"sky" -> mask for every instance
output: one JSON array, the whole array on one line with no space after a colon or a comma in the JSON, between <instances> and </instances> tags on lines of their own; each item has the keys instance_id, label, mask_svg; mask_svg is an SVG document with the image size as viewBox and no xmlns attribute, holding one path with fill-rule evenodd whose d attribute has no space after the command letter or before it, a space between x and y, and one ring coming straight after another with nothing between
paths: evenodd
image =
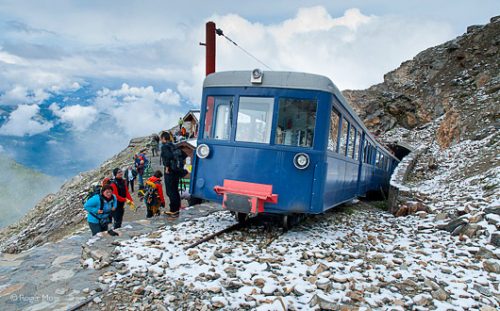
<instances>
[{"instance_id":1,"label":"sky","mask_svg":"<svg viewBox=\"0 0 500 311\"><path fill-rule=\"evenodd\" d=\"M229 37L274 70L303 71L325 75L332 79L340 89L362 89L381 82L385 73L398 67L400 63L411 58L424 49L444 42L464 33L468 25L487 23L490 17L500 14L500 1L427 0L413 1L260 1L131 1L5 0L0 1L0 150L15 157L31 138L50 137L42 141L49 149L58 144L63 134L70 138L73 152L95 160L86 163L81 169L87 169L122 149L130 138L147 135L169 127L188 110L199 107L205 64L203 47L205 23L211 19ZM217 37L217 70L248 70L263 66L224 39Z\"/></svg>"}]
</instances>

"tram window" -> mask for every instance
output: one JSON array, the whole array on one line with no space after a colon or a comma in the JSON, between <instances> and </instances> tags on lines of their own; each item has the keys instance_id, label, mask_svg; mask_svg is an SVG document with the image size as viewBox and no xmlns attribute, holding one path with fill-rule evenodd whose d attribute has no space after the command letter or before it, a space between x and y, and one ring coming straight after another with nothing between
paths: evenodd
<instances>
[{"instance_id":1,"label":"tram window","mask_svg":"<svg viewBox=\"0 0 500 311\"><path fill-rule=\"evenodd\" d=\"M222 140L229 140L230 130L230 105L225 103L217 106L215 123L214 132L214 138Z\"/></svg>"},{"instance_id":2,"label":"tram window","mask_svg":"<svg viewBox=\"0 0 500 311\"><path fill-rule=\"evenodd\" d=\"M368 163L368 143L366 139L366 137L363 145L363 161L364 163Z\"/></svg>"},{"instance_id":3,"label":"tram window","mask_svg":"<svg viewBox=\"0 0 500 311\"><path fill-rule=\"evenodd\" d=\"M354 158L355 143L356 131L354 127L351 123L350 129L348 149L348 153L347 156L353 158Z\"/></svg>"},{"instance_id":4,"label":"tram window","mask_svg":"<svg viewBox=\"0 0 500 311\"><path fill-rule=\"evenodd\" d=\"M356 142L356 147L354 151L354 158L355 160L359 160L359 154L361 143L361 136L359 131L357 131Z\"/></svg>"},{"instance_id":5,"label":"tram window","mask_svg":"<svg viewBox=\"0 0 500 311\"><path fill-rule=\"evenodd\" d=\"M369 142L368 145L366 148L366 163L369 164L370 164L370 162L371 146Z\"/></svg>"},{"instance_id":6,"label":"tram window","mask_svg":"<svg viewBox=\"0 0 500 311\"><path fill-rule=\"evenodd\" d=\"M207 106L205 116L204 138L209 138L223 140L229 140L229 138L231 127L231 120L230 116L233 97L215 97L209 96L207 99ZM212 125L214 126L213 133L212 132Z\"/></svg>"},{"instance_id":7,"label":"tram window","mask_svg":"<svg viewBox=\"0 0 500 311\"><path fill-rule=\"evenodd\" d=\"M276 131L275 144L282 145L306 147L311 147L313 143L316 119L317 101L309 99L284 98L280 98L279 103L279 109L277 126Z\"/></svg>"},{"instance_id":8,"label":"tram window","mask_svg":"<svg viewBox=\"0 0 500 311\"><path fill-rule=\"evenodd\" d=\"M349 124L345 118L343 118L342 121L340 144L340 149L339 147L340 152L339 153L345 156L346 154L347 144L348 128Z\"/></svg>"},{"instance_id":9,"label":"tram window","mask_svg":"<svg viewBox=\"0 0 500 311\"><path fill-rule=\"evenodd\" d=\"M239 141L261 143L269 143L270 141L271 130L273 110L274 98L254 97L240 97L236 133L236 140Z\"/></svg>"},{"instance_id":10,"label":"tram window","mask_svg":"<svg viewBox=\"0 0 500 311\"><path fill-rule=\"evenodd\" d=\"M328 145L328 150L335 152L337 152L338 135L339 121L340 119L339 114L335 108L333 108L330 117L330 127Z\"/></svg>"},{"instance_id":11,"label":"tram window","mask_svg":"<svg viewBox=\"0 0 500 311\"><path fill-rule=\"evenodd\" d=\"M213 117L214 101L215 101L214 97L210 96L208 98L207 96L206 107L205 116L204 133L203 137L206 138L211 138L211 133Z\"/></svg>"}]
</instances>

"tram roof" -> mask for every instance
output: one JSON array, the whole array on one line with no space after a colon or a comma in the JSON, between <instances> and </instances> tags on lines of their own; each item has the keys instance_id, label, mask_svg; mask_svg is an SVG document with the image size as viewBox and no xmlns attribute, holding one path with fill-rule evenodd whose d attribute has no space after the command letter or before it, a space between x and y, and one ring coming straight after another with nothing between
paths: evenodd
<instances>
[{"instance_id":1,"label":"tram roof","mask_svg":"<svg viewBox=\"0 0 500 311\"><path fill-rule=\"evenodd\" d=\"M270 71L264 71L263 76L262 83L258 84L250 83L251 71L229 71L225 72L218 72L208 75L204 82L204 87L263 87L286 88L323 91L332 93L338 90L334 84L329 78L319 75L306 73L296 72Z\"/></svg>"},{"instance_id":2,"label":"tram roof","mask_svg":"<svg viewBox=\"0 0 500 311\"><path fill-rule=\"evenodd\" d=\"M251 77L252 71L224 71L222 72L216 72L209 75L204 79L203 87L254 87L283 88L322 91L334 94L351 116L363 129L369 136L374 143L387 151L387 148L379 143L365 126L363 122L354 111L335 84L327 77L315 74L299 72L275 71L263 71L262 83L251 83ZM396 159L392 154L388 153L392 157Z\"/></svg>"}]
</instances>

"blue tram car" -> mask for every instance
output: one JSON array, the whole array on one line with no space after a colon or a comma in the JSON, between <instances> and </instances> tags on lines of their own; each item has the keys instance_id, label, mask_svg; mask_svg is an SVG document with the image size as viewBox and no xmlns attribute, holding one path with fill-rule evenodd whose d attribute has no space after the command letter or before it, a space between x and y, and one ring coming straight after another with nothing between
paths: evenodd
<instances>
[{"instance_id":1,"label":"blue tram car","mask_svg":"<svg viewBox=\"0 0 500 311\"><path fill-rule=\"evenodd\" d=\"M220 72L211 74L204 81L198 142L194 159L190 190L193 197L222 203L224 208L237 213L239 219L263 213L280 214L284 216L303 214L318 214L338 205L373 191L387 190L391 174L398 163L398 159L376 141L330 79L326 77L312 74L292 72L262 72L257 69L253 71Z\"/></svg>"}]
</instances>

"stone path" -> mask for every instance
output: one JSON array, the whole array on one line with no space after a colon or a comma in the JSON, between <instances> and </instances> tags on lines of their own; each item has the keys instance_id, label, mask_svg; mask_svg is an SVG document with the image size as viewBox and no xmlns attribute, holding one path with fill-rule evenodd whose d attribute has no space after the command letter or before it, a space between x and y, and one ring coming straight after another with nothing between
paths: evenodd
<instances>
[{"instance_id":1,"label":"stone path","mask_svg":"<svg viewBox=\"0 0 500 311\"><path fill-rule=\"evenodd\" d=\"M125 223L123 228L118 230L122 236L112 237L106 234L97 238L90 238L90 231L86 228L70 237L64 239L56 243L50 243L30 250L17 255L0 254L0 310L65 310L69 307L75 305L98 292L107 289L107 285L97 282L100 276L112 267L103 262L110 256L117 242L130 239L136 236L156 231L158 228L202 217L220 209L214 205L201 205L183 210L179 219L173 222L167 222L165 218L160 217L149 220L139 220ZM102 271L82 268L82 258L87 261L83 264L102 268Z\"/></svg>"}]
</instances>

